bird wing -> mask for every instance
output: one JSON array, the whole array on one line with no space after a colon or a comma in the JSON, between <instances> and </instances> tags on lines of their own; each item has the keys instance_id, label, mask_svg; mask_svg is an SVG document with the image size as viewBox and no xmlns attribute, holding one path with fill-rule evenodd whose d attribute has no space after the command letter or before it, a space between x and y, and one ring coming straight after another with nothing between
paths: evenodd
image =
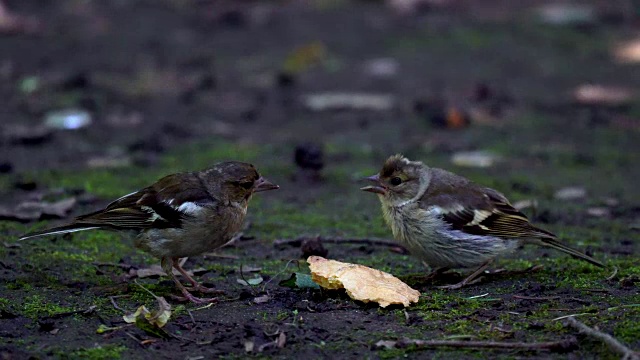
<instances>
[{"instance_id":1,"label":"bird wing","mask_svg":"<svg viewBox=\"0 0 640 360\"><path fill-rule=\"evenodd\" d=\"M158 228L181 227L182 221L190 216L194 216L206 206L211 206L217 203L216 199L212 197L200 180L196 173L183 173L178 176L170 175L161 179L153 185L136 192L126 195L112 202L104 209L77 218L75 223L99 226L105 226L123 229Z\"/></svg>"},{"instance_id":2,"label":"bird wing","mask_svg":"<svg viewBox=\"0 0 640 360\"><path fill-rule=\"evenodd\" d=\"M529 238L533 237L555 239L555 235L532 225L524 214L514 208L502 194L492 189L483 187L457 175L438 169L434 169L433 176L429 187L419 202L421 208L441 214L443 220L451 225L452 229L463 231L470 234L493 236L508 238Z\"/></svg>"}]
</instances>

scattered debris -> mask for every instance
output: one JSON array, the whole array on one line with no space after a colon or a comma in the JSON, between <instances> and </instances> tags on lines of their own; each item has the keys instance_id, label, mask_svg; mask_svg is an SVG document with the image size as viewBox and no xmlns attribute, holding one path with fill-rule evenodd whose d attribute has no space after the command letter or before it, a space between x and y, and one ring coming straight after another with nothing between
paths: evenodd
<instances>
[{"instance_id":1,"label":"scattered debris","mask_svg":"<svg viewBox=\"0 0 640 360\"><path fill-rule=\"evenodd\" d=\"M390 340L380 340L375 344L376 348L388 349L399 348L404 348L410 346L414 346L418 348L448 347L457 348L490 348L517 349L529 351L544 351L565 352L577 348L578 344L577 339L573 338L558 341L534 343L516 342L480 341L437 340L404 339L396 341Z\"/></svg>"},{"instance_id":2,"label":"scattered debris","mask_svg":"<svg viewBox=\"0 0 640 360\"><path fill-rule=\"evenodd\" d=\"M12 208L0 206L0 219L19 221L26 221L37 220L48 217L65 218L76 204L76 197L72 197L55 202L37 201L25 201Z\"/></svg>"},{"instance_id":3,"label":"scattered debris","mask_svg":"<svg viewBox=\"0 0 640 360\"><path fill-rule=\"evenodd\" d=\"M140 306L134 313L123 316L123 320L127 323L132 324L150 334L162 338L169 338L170 336L167 332L162 329L171 317L171 305L162 297L157 296L141 285L136 281L135 283L155 298L158 304L158 309L155 313L151 313L144 305Z\"/></svg>"},{"instance_id":4,"label":"scattered debris","mask_svg":"<svg viewBox=\"0 0 640 360\"><path fill-rule=\"evenodd\" d=\"M406 307L419 300L420 292L413 289L395 277L387 273L361 265L346 263L315 256L311 256L307 260L310 266L312 280L327 289L339 289L344 288L349 296L353 299L365 302L373 301L379 303L381 307L386 307L391 304L401 304Z\"/></svg>"},{"instance_id":5,"label":"scattered debris","mask_svg":"<svg viewBox=\"0 0 640 360\"><path fill-rule=\"evenodd\" d=\"M7 174L12 172L13 170L13 165L12 163L8 161L3 161L5 162L0 162L0 174Z\"/></svg>"},{"instance_id":6,"label":"scattered debris","mask_svg":"<svg viewBox=\"0 0 640 360\"><path fill-rule=\"evenodd\" d=\"M491 152L481 150L479 151L459 152L454 154L451 159L452 163L455 165L463 167L479 167L484 168L491 167L501 160L501 157Z\"/></svg>"},{"instance_id":7,"label":"scattered debris","mask_svg":"<svg viewBox=\"0 0 640 360\"><path fill-rule=\"evenodd\" d=\"M360 110L383 111L391 110L396 104L396 98L390 94L346 93L348 92L327 92L307 95L303 96L303 103L309 110L314 111L351 110Z\"/></svg>"},{"instance_id":8,"label":"scattered debris","mask_svg":"<svg viewBox=\"0 0 640 360\"><path fill-rule=\"evenodd\" d=\"M456 129L460 129L468 127L471 123L471 118L468 112L461 108L456 106L449 106L442 100L437 99L428 101L420 99L414 101L413 110L415 114L423 118L431 125L441 128Z\"/></svg>"},{"instance_id":9,"label":"scattered debris","mask_svg":"<svg viewBox=\"0 0 640 360\"><path fill-rule=\"evenodd\" d=\"M307 170L320 171L324 166L324 154L323 150L322 145L312 142L308 142L306 143L300 144L295 147L294 158L295 163L299 168Z\"/></svg>"},{"instance_id":10,"label":"scattered debris","mask_svg":"<svg viewBox=\"0 0 640 360\"><path fill-rule=\"evenodd\" d=\"M640 62L640 37L626 42L620 43L615 46L613 50L613 55L616 60L620 63L624 63L629 64L636 63Z\"/></svg>"},{"instance_id":11,"label":"scattered debris","mask_svg":"<svg viewBox=\"0 0 640 360\"><path fill-rule=\"evenodd\" d=\"M316 283L314 282L310 274L296 273L292 273L291 277L288 279L280 281L279 285L284 287L304 289L307 288L318 289L321 287Z\"/></svg>"},{"instance_id":12,"label":"scattered debris","mask_svg":"<svg viewBox=\"0 0 640 360\"><path fill-rule=\"evenodd\" d=\"M596 20L596 12L594 7L590 5L560 2L545 4L537 8L536 11L539 18L542 22L551 25L556 25L560 26L565 25L586 25L594 23Z\"/></svg>"},{"instance_id":13,"label":"scattered debris","mask_svg":"<svg viewBox=\"0 0 640 360\"><path fill-rule=\"evenodd\" d=\"M42 125L31 126L19 124L9 124L2 127L2 138L9 143L27 145L38 145L48 141L52 138L53 132L49 127Z\"/></svg>"},{"instance_id":14,"label":"scattered debris","mask_svg":"<svg viewBox=\"0 0 640 360\"><path fill-rule=\"evenodd\" d=\"M611 212L609 208L603 207L591 207L587 209L587 214L591 216L598 217L607 217L611 216Z\"/></svg>"},{"instance_id":15,"label":"scattered debris","mask_svg":"<svg viewBox=\"0 0 640 360\"><path fill-rule=\"evenodd\" d=\"M90 168L117 168L130 166L132 163L132 159L127 156L103 156L99 157L92 157L87 160L87 166Z\"/></svg>"},{"instance_id":16,"label":"scattered debris","mask_svg":"<svg viewBox=\"0 0 640 360\"><path fill-rule=\"evenodd\" d=\"M555 192L554 197L559 200L577 200L585 198L587 194L585 187L573 186L571 187L566 187L559 190Z\"/></svg>"},{"instance_id":17,"label":"scattered debris","mask_svg":"<svg viewBox=\"0 0 640 360\"><path fill-rule=\"evenodd\" d=\"M622 359L629 360L640 360L640 353L632 350L610 335L600 331L596 328L592 328L577 320L572 315L566 319L565 326L568 326L577 330L581 333L604 342L610 349L622 356Z\"/></svg>"},{"instance_id":18,"label":"scattered debris","mask_svg":"<svg viewBox=\"0 0 640 360\"><path fill-rule=\"evenodd\" d=\"M594 105L613 106L611 107L626 105L633 101L635 94L631 89L621 87L590 84L585 84L577 87L573 92L573 98L577 103L585 105Z\"/></svg>"},{"instance_id":19,"label":"scattered debris","mask_svg":"<svg viewBox=\"0 0 640 360\"><path fill-rule=\"evenodd\" d=\"M282 67L283 72L289 74L298 74L305 71L311 67L320 63L326 59L327 55L327 50L325 45L321 42L314 42L295 48L287 57Z\"/></svg>"},{"instance_id":20,"label":"scattered debris","mask_svg":"<svg viewBox=\"0 0 640 360\"><path fill-rule=\"evenodd\" d=\"M322 242L318 236L314 238L309 238L302 241L301 248L303 258L307 258L314 255L316 256L325 257L328 255L328 250L323 246Z\"/></svg>"},{"instance_id":21,"label":"scattered debris","mask_svg":"<svg viewBox=\"0 0 640 360\"><path fill-rule=\"evenodd\" d=\"M261 284L264 280L260 275L256 275L255 277L250 279L238 278L237 281L240 284L246 286L255 286Z\"/></svg>"},{"instance_id":22,"label":"scattered debris","mask_svg":"<svg viewBox=\"0 0 640 360\"><path fill-rule=\"evenodd\" d=\"M254 303L259 304L266 303L270 301L271 299L272 298L268 295L261 295L263 296L255 297L253 300Z\"/></svg>"},{"instance_id":23,"label":"scattered debris","mask_svg":"<svg viewBox=\"0 0 640 360\"><path fill-rule=\"evenodd\" d=\"M389 78L393 77L398 74L399 66L398 61L392 58L377 58L366 61L364 65L364 72L369 75L374 77L381 78Z\"/></svg>"},{"instance_id":24,"label":"scattered debris","mask_svg":"<svg viewBox=\"0 0 640 360\"><path fill-rule=\"evenodd\" d=\"M33 34L39 32L41 28L41 24L39 20L32 16L26 16L13 13L7 8L3 1L0 1L0 34Z\"/></svg>"},{"instance_id":25,"label":"scattered debris","mask_svg":"<svg viewBox=\"0 0 640 360\"><path fill-rule=\"evenodd\" d=\"M65 109L63 110L51 111L45 115L44 125L52 129L75 130L89 126L92 122L92 117L90 113L81 109Z\"/></svg>"}]
</instances>

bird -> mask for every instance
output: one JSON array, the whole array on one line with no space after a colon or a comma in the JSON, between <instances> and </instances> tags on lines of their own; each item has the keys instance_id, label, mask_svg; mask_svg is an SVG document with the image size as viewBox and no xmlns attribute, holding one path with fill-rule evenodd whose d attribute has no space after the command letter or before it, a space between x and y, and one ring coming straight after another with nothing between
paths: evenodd
<instances>
[{"instance_id":1,"label":"bird","mask_svg":"<svg viewBox=\"0 0 640 360\"><path fill-rule=\"evenodd\" d=\"M419 161L412 161L397 153L387 159L379 173L365 179L373 183L360 189L377 195L381 203L383 218L392 231L394 238L412 254L436 270L431 275L453 268L477 268L474 272L457 284L442 286L447 289L458 289L474 283L497 256L514 251L522 244L534 244L549 247L566 253L600 267L605 267L601 262L560 242L555 234L533 225L523 213L513 207L507 198L496 190L477 184L466 178L445 170L428 166Z\"/></svg>"},{"instance_id":2,"label":"bird","mask_svg":"<svg viewBox=\"0 0 640 360\"><path fill-rule=\"evenodd\" d=\"M79 216L70 224L22 235L19 240L24 240L43 236L65 234L94 229L124 231L134 238L135 247L160 259L162 268L173 281L184 296L177 299L199 304L216 302L218 298L200 298L191 294L190 290L202 293L223 293L221 291L205 287L190 276L179 263L180 258L194 256L217 249L230 241L241 228L246 214L249 201L254 193L280 188L261 176L252 164L235 161L219 162L205 170L178 173L165 176L153 184L140 190L121 197L112 202L104 208L91 213ZM189 289L181 283L173 272L173 267L192 284Z\"/></svg>"}]
</instances>

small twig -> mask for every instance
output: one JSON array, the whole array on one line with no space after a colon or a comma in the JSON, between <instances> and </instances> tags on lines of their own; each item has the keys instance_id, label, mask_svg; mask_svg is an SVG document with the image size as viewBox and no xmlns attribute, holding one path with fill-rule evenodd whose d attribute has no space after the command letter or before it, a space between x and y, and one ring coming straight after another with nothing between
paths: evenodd
<instances>
[{"instance_id":1,"label":"small twig","mask_svg":"<svg viewBox=\"0 0 640 360\"><path fill-rule=\"evenodd\" d=\"M119 310L126 313L127 311L124 309L118 306L115 299L118 298L124 297L128 297L131 295L119 295L115 296L110 296L109 299L115 309Z\"/></svg>"},{"instance_id":2,"label":"small twig","mask_svg":"<svg viewBox=\"0 0 640 360\"><path fill-rule=\"evenodd\" d=\"M194 317L192 313L188 308L187 311L187 312L194 326L197 326L197 322L196 322Z\"/></svg>"},{"instance_id":3,"label":"small twig","mask_svg":"<svg viewBox=\"0 0 640 360\"><path fill-rule=\"evenodd\" d=\"M2 243L5 248L18 248L22 247L22 245L17 243L12 243L4 242Z\"/></svg>"},{"instance_id":4,"label":"small twig","mask_svg":"<svg viewBox=\"0 0 640 360\"><path fill-rule=\"evenodd\" d=\"M609 348L622 356L622 359L629 360L640 360L640 354L630 349L610 335L588 326L572 317L568 317L565 323L566 326L569 326L588 336L598 339L605 343Z\"/></svg>"},{"instance_id":5,"label":"small twig","mask_svg":"<svg viewBox=\"0 0 640 360\"><path fill-rule=\"evenodd\" d=\"M571 317L577 316L588 315L595 315L592 313L576 313L578 314L573 314L561 316L553 319L550 321L556 321L564 319Z\"/></svg>"},{"instance_id":6,"label":"small twig","mask_svg":"<svg viewBox=\"0 0 640 360\"><path fill-rule=\"evenodd\" d=\"M559 341L534 343L514 342L478 341L441 340L431 340L405 339L397 341L379 341L375 346L388 348L397 347L405 347L411 345L421 348L442 347L465 348L493 348L512 349L542 351L566 351L577 347L577 341L574 337Z\"/></svg>"},{"instance_id":7,"label":"small twig","mask_svg":"<svg viewBox=\"0 0 640 360\"><path fill-rule=\"evenodd\" d=\"M239 256L227 254L213 253L207 253L203 255L206 257L218 258L227 259L236 260L240 258Z\"/></svg>"},{"instance_id":8,"label":"small twig","mask_svg":"<svg viewBox=\"0 0 640 360\"><path fill-rule=\"evenodd\" d=\"M100 266L109 267L118 267L126 270L133 269L138 269L138 267L130 264L113 263L109 262L92 262L93 265L100 267Z\"/></svg>"},{"instance_id":9,"label":"small twig","mask_svg":"<svg viewBox=\"0 0 640 360\"><path fill-rule=\"evenodd\" d=\"M560 298L559 296L539 297L522 296L518 295L513 295L513 298L521 300L541 301L546 301L555 300Z\"/></svg>"},{"instance_id":10,"label":"small twig","mask_svg":"<svg viewBox=\"0 0 640 360\"><path fill-rule=\"evenodd\" d=\"M608 281L609 281L613 280L616 276L618 272L618 267L614 267L614 270L612 274L605 279Z\"/></svg>"},{"instance_id":11,"label":"small twig","mask_svg":"<svg viewBox=\"0 0 640 360\"><path fill-rule=\"evenodd\" d=\"M292 259L292 260L287 261L284 268L276 274L263 284L261 292L262 291L263 292L266 290L266 286L270 283L275 279L276 279L285 272L290 264L294 262L299 266L299 261L297 260Z\"/></svg>"},{"instance_id":12,"label":"small twig","mask_svg":"<svg viewBox=\"0 0 640 360\"><path fill-rule=\"evenodd\" d=\"M397 242L392 240L377 238L354 238L328 237L317 237L322 242L324 242L340 244L344 243L359 244L378 245L382 246L397 247L406 250L404 247ZM284 246L300 246L304 240L309 239L309 237L302 237L294 239L279 239L274 241L273 245L277 247Z\"/></svg>"}]
</instances>

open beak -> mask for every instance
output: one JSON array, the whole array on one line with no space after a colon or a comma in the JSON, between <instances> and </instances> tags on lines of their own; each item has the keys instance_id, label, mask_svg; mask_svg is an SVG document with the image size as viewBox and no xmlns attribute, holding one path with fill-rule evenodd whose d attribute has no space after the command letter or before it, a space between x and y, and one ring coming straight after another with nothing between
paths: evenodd
<instances>
[{"instance_id":1,"label":"open beak","mask_svg":"<svg viewBox=\"0 0 640 360\"><path fill-rule=\"evenodd\" d=\"M261 176L256 182L253 192L259 192L271 190L279 189L279 186L270 182Z\"/></svg>"},{"instance_id":2,"label":"open beak","mask_svg":"<svg viewBox=\"0 0 640 360\"><path fill-rule=\"evenodd\" d=\"M380 182L380 178L378 174L363 179L373 182L375 185L366 186L359 189L361 190L379 194L384 195L387 193L387 188Z\"/></svg>"}]
</instances>

